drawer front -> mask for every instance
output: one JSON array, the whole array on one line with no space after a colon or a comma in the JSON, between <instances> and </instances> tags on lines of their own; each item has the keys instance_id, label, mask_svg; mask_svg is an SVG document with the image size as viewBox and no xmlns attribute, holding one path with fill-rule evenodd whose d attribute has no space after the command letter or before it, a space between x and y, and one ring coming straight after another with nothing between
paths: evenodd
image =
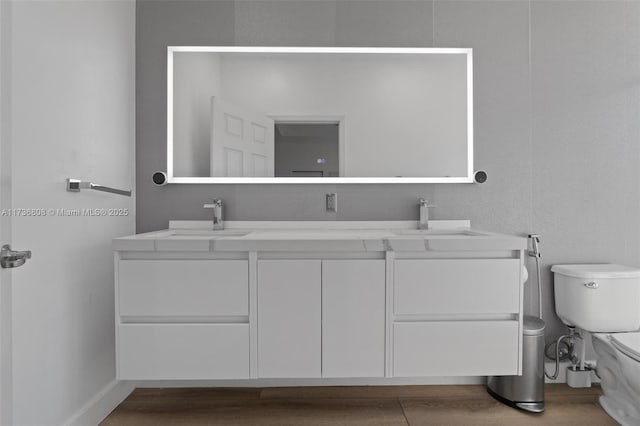
<instances>
[{"instance_id":1,"label":"drawer front","mask_svg":"<svg viewBox=\"0 0 640 426\"><path fill-rule=\"evenodd\" d=\"M413 314L498 313L518 313L520 309L520 259L459 259L439 260L398 260L394 262L394 311L395 315Z\"/></svg>"},{"instance_id":2,"label":"drawer front","mask_svg":"<svg viewBox=\"0 0 640 426\"><path fill-rule=\"evenodd\" d=\"M244 260L122 260L118 264L119 316L140 316L144 317L163 316L173 317L242 316L248 315L248 262Z\"/></svg>"},{"instance_id":3,"label":"drawer front","mask_svg":"<svg viewBox=\"0 0 640 426\"><path fill-rule=\"evenodd\" d=\"M393 377L511 375L518 374L519 354L519 329L517 321L466 321L444 322L411 322L394 324L393 365Z\"/></svg>"},{"instance_id":4,"label":"drawer front","mask_svg":"<svg viewBox=\"0 0 640 426\"><path fill-rule=\"evenodd\" d=\"M160 380L185 379L237 379L249 377L249 324L127 324L118 326L118 379L123 380L136 380L155 379Z\"/></svg>"}]
</instances>

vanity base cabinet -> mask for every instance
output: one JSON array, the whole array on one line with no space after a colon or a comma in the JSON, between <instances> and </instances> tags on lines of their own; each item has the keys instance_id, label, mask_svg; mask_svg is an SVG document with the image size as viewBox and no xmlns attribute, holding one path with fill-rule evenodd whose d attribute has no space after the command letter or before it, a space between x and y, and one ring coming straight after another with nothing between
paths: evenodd
<instances>
[{"instance_id":1,"label":"vanity base cabinet","mask_svg":"<svg viewBox=\"0 0 640 426\"><path fill-rule=\"evenodd\" d=\"M394 323L394 352L393 373L395 377L506 375L518 374L518 344L519 326L518 321L436 321L432 322Z\"/></svg>"},{"instance_id":2,"label":"vanity base cabinet","mask_svg":"<svg viewBox=\"0 0 640 426\"><path fill-rule=\"evenodd\" d=\"M322 265L322 377L383 377L385 361L385 260L323 260Z\"/></svg>"},{"instance_id":3,"label":"vanity base cabinet","mask_svg":"<svg viewBox=\"0 0 640 426\"><path fill-rule=\"evenodd\" d=\"M166 379L228 379L249 378L249 324L125 324L118 327L118 377L123 380Z\"/></svg>"},{"instance_id":4,"label":"vanity base cabinet","mask_svg":"<svg viewBox=\"0 0 640 426\"><path fill-rule=\"evenodd\" d=\"M287 378L304 377L309 378L321 376L321 260L258 260L258 282L257 302L258 320L258 378Z\"/></svg>"},{"instance_id":5,"label":"vanity base cabinet","mask_svg":"<svg viewBox=\"0 0 640 426\"><path fill-rule=\"evenodd\" d=\"M162 259L146 255L116 254L116 314L117 376L119 380L196 380L353 378L392 378L504 375L521 373L522 321L522 285L520 281L523 253L452 258L422 256L411 252L390 252L364 256L360 253L225 253L206 258L192 259L183 254L164 254Z\"/></svg>"}]
</instances>

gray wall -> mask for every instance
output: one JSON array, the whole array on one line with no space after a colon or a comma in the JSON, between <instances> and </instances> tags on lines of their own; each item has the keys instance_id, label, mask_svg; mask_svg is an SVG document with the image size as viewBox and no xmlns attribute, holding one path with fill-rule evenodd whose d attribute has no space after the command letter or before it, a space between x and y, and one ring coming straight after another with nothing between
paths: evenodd
<instances>
[{"instance_id":1,"label":"gray wall","mask_svg":"<svg viewBox=\"0 0 640 426\"><path fill-rule=\"evenodd\" d=\"M209 219L209 213L200 206L215 196L225 199L227 220L396 220L417 218L416 198L424 195L437 205L432 214L437 219L470 219L475 228L512 234L540 233L542 239L545 304L550 336L562 330L553 313L550 264L573 262L616 262L640 266L640 48L640 2L518 1L312 1L163 2L137 1L137 232L166 228L170 219ZM490 179L483 185L456 184L408 185L171 185L159 188L151 185L151 172L166 169L165 127L166 50L166 45L296 45L470 47L474 48L475 98L475 168L487 170ZM324 193L338 192L340 209L336 215L324 211ZM528 284L528 310L534 312L534 287Z\"/></svg>"}]
</instances>

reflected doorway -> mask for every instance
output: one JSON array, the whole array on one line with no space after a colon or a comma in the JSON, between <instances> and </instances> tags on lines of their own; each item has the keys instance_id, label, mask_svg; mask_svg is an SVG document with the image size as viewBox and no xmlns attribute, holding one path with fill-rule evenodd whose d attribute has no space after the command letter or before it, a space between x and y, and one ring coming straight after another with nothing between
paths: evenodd
<instances>
[{"instance_id":1,"label":"reflected doorway","mask_svg":"<svg viewBox=\"0 0 640 426\"><path fill-rule=\"evenodd\" d=\"M306 121L281 121L275 120L275 177L340 177L341 162L345 159L341 158L340 136L341 130L339 121L314 122Z\"/></svg>"}]
</instances>

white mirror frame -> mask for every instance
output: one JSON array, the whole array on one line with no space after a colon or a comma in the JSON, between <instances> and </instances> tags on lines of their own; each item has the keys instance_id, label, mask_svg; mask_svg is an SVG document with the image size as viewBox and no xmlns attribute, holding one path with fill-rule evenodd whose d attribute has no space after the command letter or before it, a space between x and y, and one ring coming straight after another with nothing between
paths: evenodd
<instances>
[{"instance_id":1,"label":"white mirror frame","mask_svg":"<svg viewBox=\"0 0 640 426\"><path fill-rule=\"evenodd\" d=\"M473 183L473 132L473 57L471 48L389 48L367 47L262 47L254 46L250 47L242 46L168 46L167 53L167 183L218 184L347 184L374 183L380 184L401 183ZM275 177L175 177L173 173L173 52L251 53L352 53L417 54L466 54L467 60L467 150L468 154L467 163L467 176L457 177L306 177L299 178Z\"/></svg>"}]
</instances>

